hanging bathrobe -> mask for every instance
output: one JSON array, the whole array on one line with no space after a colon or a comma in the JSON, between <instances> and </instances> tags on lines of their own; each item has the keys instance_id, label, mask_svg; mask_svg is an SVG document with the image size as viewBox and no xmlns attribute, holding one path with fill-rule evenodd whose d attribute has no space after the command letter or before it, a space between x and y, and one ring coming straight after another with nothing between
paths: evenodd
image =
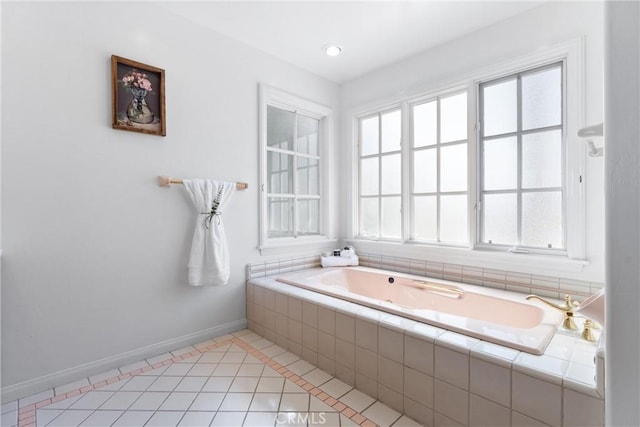
<instances>
[{"instance_id":1,"label":"hanging bathrobe","mask_svg":"<svg viewBox=\"0 0 640 427\"><path fill-rule=\"evenodd\" d=\"M214 285L223 285L227 283L230 276L228 247L222 221L222 214L226 205L236 188L235 183L224 182L200 179L184 179L183 184L188 191L195 206L198 211L198 217L196 221L188 268L188 283L193 286Z\"/></svg>"}]
</instances>

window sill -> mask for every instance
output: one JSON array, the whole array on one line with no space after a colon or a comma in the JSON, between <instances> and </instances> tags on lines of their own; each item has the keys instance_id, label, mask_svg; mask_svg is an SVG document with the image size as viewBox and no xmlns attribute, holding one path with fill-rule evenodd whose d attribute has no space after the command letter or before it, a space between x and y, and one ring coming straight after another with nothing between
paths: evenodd
<instances>
[{"instance_id":1,"label":"window sill","mask_svg":"<svg viewBox=\"0 0 640 427\"><path fill-rule=\"evenodd\" d=\"M582 273L589 264L589 260L578 260L560 256L532 254L522 254L481 250L474 250L466 248L442 247L418 244L349 239L347 243L354 246L357 252L381 254L389 256L404 257L443 263L457 264L476 267L496 269L530 274L572 278L586 280Z\"/></svg>"},{"instance_id":2,"label":"window sill","mask_svg":"<svg viewBox=\"0 0 640 427\"><path fill-rule=\"evenodd\" d=\"M309 236L307 237L273 239L259 247L260 253L262 255L277 255L286 253L288 254L300 252L318 251L318 255L322 249L332 248L338 243L338 239L329 239L323 236Z\"/></svg>"}]
</instances>

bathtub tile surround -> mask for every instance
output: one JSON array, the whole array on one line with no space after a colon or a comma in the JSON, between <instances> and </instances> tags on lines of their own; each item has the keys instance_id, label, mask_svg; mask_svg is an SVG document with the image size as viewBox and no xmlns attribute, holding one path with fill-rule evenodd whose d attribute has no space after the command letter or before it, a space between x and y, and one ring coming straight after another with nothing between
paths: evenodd
<instances>
[{"instance_id":1,"label":"bathtub tile surround","mask_svg":"<svg viewBox=\"0 0 640 427\"><path fill-rule=\"evenodd\" d=\"M566 294L578 297L586 297L605 287L602 283L582 281L556 277L543 276L485 268L478 267L418 260L366 253L359 253L360 265L367 267L378 268L393 271L414 274L422 276L502 289L528 294L533 293L546 297L560 299ZM405 267L410 264L410 268Z\"/></svg>"},{"instance_id":2,"label":"bathtub tile surround","mask_svg":"<svg viewBox=\"0 0 640 427\"><path fill-rule=\"evenodd\" d=\"M101 426L137 426L148 425L171 426L266 426L323 425L335 427L374 426L419 427L418 423L374 398L363 393L265 339L247 330L207 341L108 372L2 405L2 425L23 427L96 425Z\"/></svg>"},{"instance_id":3,"label":"bathtub tile surround","mask_svg":"<svg viewBox=\"0 0 640 427\"><path fill-rule=\"evenodd\" d=\"M272 276L250 279L247 284L247 313L254 313L261 303L265 312L270 311L255 296L271 291L286 298L282 301L293 302L294 306L309 304L317 306L317 329L310 325L318 334L318 360L321 368L336 376L339 381L358 390L427 426L448 425L487 425L488 420L494 425L604 426L604 396L597 390L595 361L597 346L561 330L554 336L544 355L536 356L410 320L279 282ZM288 328L274 330L248 314L248 327L259 335L275 337L282 347L304 359L305 351L313 350L303 341L301 349L296 338L287 335ZM476 279L483 277L476 269L446 267L446 275L472 271ZM494 270L487 273L490 280L507 282L513 274L504 272L504 280ZM519 274L514 282L530 286L539 279ZM404 265L409 264L411 273L421 264L427 269L430 262L400 261ZM283 317L282 322L295 322L297 318ZM289 313L288 307L278 307L280 313ZM586 295L592 285L583 283ZM383 264L380 256L375 268ZM369 261L371 257L364 255L361 260ZM445 268L442 264L441 275L445 276ZM580 405L588 408L581 412Z\"/></svg>"}]
</instances>

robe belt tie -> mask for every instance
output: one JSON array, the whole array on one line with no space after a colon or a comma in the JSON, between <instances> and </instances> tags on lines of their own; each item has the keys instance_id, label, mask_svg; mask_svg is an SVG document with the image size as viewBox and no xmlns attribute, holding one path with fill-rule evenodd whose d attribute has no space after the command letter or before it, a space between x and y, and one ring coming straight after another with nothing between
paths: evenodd
<instances>
[{"instance_id":1,"label":"robe belt tie","mask_svg":"<svg viewBox=\"0 0 640 427\"><path fill-rule=\"evenodd\" d=\"M204 220L204 225L208 230L214 216L215 216L217 220L217 224L220 225L221 223L221 218L220 218L222 214L221 212L203 212L205 213L200 213L200 215L207 215Z\"/></svg>"}]
</instances>

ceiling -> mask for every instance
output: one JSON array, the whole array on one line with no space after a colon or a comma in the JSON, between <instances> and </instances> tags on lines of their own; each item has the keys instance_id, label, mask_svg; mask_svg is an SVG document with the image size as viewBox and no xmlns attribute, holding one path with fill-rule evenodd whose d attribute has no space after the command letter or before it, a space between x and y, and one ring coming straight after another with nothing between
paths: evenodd
<instances>
[{"instance_id":1,"label":"ceiling","mask_svg":"<svg viewBox=\"0 0 640 427\"><path fill-rule=\"evenodd\" d=\"M262 1L176 1L159 3L172 12L234 39L240 41L336 83L343 83L357 77L511 17L540 5L544 1L448 1L310 1L284 2ZM340 44L344 52L338 57L327 57L321 48L328 43Z\"/></svg>"}]
</instances>

